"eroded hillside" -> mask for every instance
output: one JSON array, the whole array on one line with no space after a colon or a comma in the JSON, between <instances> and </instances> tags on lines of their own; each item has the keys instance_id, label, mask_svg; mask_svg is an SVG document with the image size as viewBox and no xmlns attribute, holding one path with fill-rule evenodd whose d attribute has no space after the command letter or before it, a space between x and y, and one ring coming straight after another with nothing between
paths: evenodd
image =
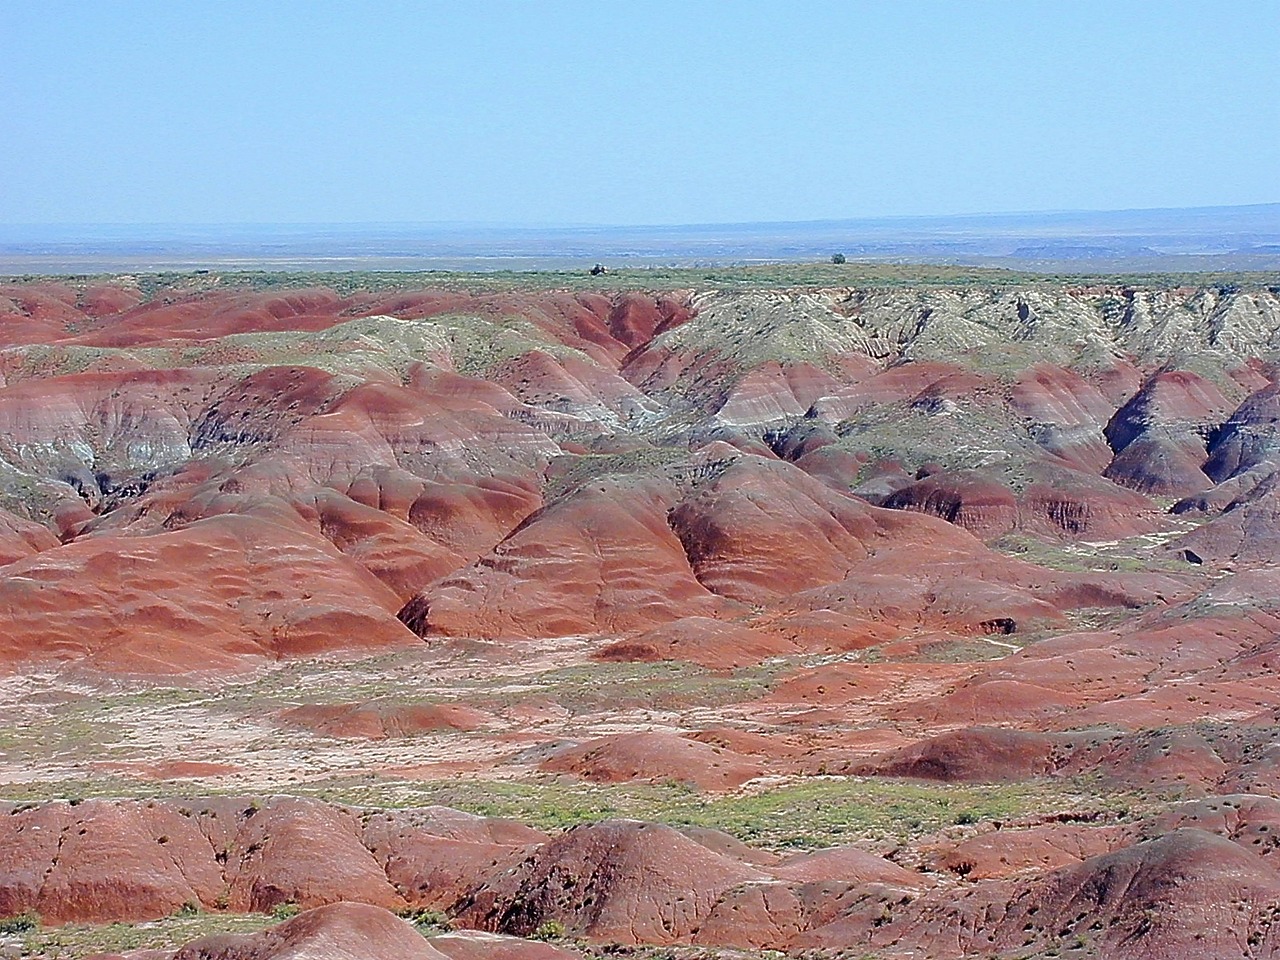
<instances>
[{"instance_id":1,"label":"eroded hillside","mask_svg":"<svg viewBox=\"0 0 1280 960\"><path fill-rule=\"evenodd\" d=\"M286 288L259 289L214 277L17 283L0 289L0 689L9 722L0 734L0 917L39 913L47 925L185 917L147 940L17 931L51 957L169 942L286 905L315 909L272 931L188 946L177 957L276 957L340 942L387 956L555 956L568 949L850 950L881 956L1267 957L1277 953L1280 879L1269 856L1280 828L1277 787L1280 482L1280 294L1264 283L1013 283L996 276L946 284L776 287L697 283L660 289ZM382 910L517 938L582 938L576 946L457 933L421 938Z\"/></svg>"}]
</instances>

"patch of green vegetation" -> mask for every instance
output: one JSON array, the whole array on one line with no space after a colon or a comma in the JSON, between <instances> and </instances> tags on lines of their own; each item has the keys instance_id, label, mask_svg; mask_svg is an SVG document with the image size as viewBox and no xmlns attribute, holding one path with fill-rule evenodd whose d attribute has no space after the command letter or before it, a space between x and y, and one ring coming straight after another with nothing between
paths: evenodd
<instances>
[{"instance_id":1,"label":"patch of green vegetation","mask_svg":"<svg viewBox=\"0 0 1280 960\"><path fill-rule=\"evenodd\" d=\"M445 805L481 815L513 819L548 831L562 830L580 824L615 818L649 819L645 813L682 808L699 802L697 793L685 785L636 783L603 786L541 777L535 781L457 780L394 784L334 780L326 786L307 785L303 791L327 800L370 806L393 806ZM390 796L397 798L394 804L384 803Z\"/></svg>"},{"instance_id":2,"label":"patch of green vegetation","mask_svg":"<svg viewBox=\"0 0 1280 960\"><path fill-rule=\"evenodd\" d=\"M289 919L299 914L300 908L296 902L288 900L275 904L269 912L269 916L273 919L278 921Z\"/></svg>"},{"instance_id":3,"label":"patch of green vegetation","mask_svg":"<svg viewBox=\"0 0 1280 960\"><path fill-rule=\"evenodd\" d=\"M441 804L484 816L505 817L552 832L616 817L720 829L752 845L774 849L813 849L855 841L910 842L948 826L990 820L1008 821L1065 813L1123 819L1141 815L1146 802L1136 794L1104 787L1091 779L1046 779L1007 784L948 784L875 778L821 776L798 779L746 793L707 795L676 782L601 785L545 776L526 781L456 779L441 781L409 781L377 778L361 775L291 785L289 794L372 810ZM4 790L9 799L36 801L59 796L157 796L182 792L182 784L94 781L89 783L57 782ZM204 919L204 914L165 921ZM280 904L280 920L291 908Z\"/></svg>"},{"instance_id":4,"label":"patch of green vegetation","mask_svg":"<svg viewBox=\"0 0 1280 960\"><path fill-rule=\"evenodd\" d=\"M61 801L74 803L93 798L146 798L172 795L183 790L181 782L149 782L103 774L85 778L72 778L58 779L48 776L32 781L0 784L0 801L22 804Z\"/></svg>"},{"instance_id":5,"label":"patch of green vegetation","mask_svg":"<svg viewBox=\"0 0 1280 960\"><path fill-rule=\"evenodd\" d=\"M596 663L568 667L544 672L531 679L529 689L521 693L501 695L503 706L530 697L552 699L575 714L638 709L676 711L697 707L711 708L757 698L767 693L780 666L765 664L741 669L729 674L716 673L694 665L676 662ZM484 684L480 684L471 702L483 708L487 699Z\"/></svg>"},{"instance_id":6,"label":"patch of green vegetation","mask_svg":"<svg viewBox=\"0 0 1280 960\"><path fill-rule=\"evenodd\" d=\"M927 462L937 463L947 470L1018 470L1025 463L1043 456L1043 452L1021 427L997 411L968 400L960 400L953 415L936 415L908 404L879 404L841 422L837 428L841 447L852 452L866 452L870 458L859 479L864 481L877 460L898 459L909 471Z\"/></svg>"},{"instance_id":7,"label":"patch of green vegetation","mask_svg":"<svg viewBox=\"0 0 1280 960\"><path fill-rule=\"evenodd\" d=\"M375 657L327 662L303 661L284 663L264 675L244 682L229 681L209 708L230 719L244 715L256 717L299 703L318 704L361 703L383 699L404 705L461 703L481 709L503 709L530 699L553 699L574 712L635 708L677 710L695 706L714 706L757 697L767 692L783 664L768 663L719 674L694 665L674 662L644 663L592 663L518 676L509 690L494 690L504 685L488 669L471 676L456 676L450 680L451 690L423 696L421 651L411 650ZM460 643L448 662L486 664L491 651L465 649Z\"/></svg>"},{"instance_id":8,"label":"patch of green vegetation","mask_svg":"<svg viewBox=\"0 0 1280 960\"><path fill-rule=\"evenodd\" d=\"M264 915L246 915L199 912L193 915L177 915L144 923L115 923L103 925L77 924L42 928L22 936L20 949L23 957L38 957L44 960L69 960L99 953L120 953L126 951L148 949L174 949L196 939L220 933L253 933L276 922Z\"/></svg>"},{"instance_id":9,"label":"patch of green vegetation","mask_svg":"<svg viewBox=\"0 0 1280 960\"><path fill-rule=\"evenodd\" d=\"M543 493L545 500L549 502L595 479L608 476L637 473L689 459L687 448L671 447L647 447L642 449L620 453L569 455L555 459L549 472L551 478L545 486Z\"/></svg>"},{"instance_id":10,"label":"patch of green vegetation","mask_svg":"<svg viewBox=\"0 0 1280 960\"><path fill-rule=\"evenodd\" d=\"M25 935L16 946L17 955L45 960L70 960L100 953L112 954L136 950L173 950L193 940L218 934L252 934L277 923L266 915L245 915L205 912L194 918L171 918L140 923L115 923L103 925L75 924L46 929ZM575 942L572 948L586 956L599 959L627 957L639 960L782 960L783 955L776 951L707 947L655 947ZM422 910L400 914L415 926L425 938L450 931L451 925L442 913ZM549 941L564 939L568 935L562 925L552 922L535 937ZM871 954L847 955L840 953L840 960L876 960Z\"/></svg>"},{"instance_id":11,"label":"patch of green vegetation","mask_svg":"<svg viewBox=\"0 0 1280 960\"><path fill-rule=\"evenodd\" d=\"M1057 540L1011 531L988 544L1001 553L1051 569L1077 573L1145 572L1166 571L1187 572L1188 566L1173 555L1152 549L1153 541L1150 536L1138 536L1112 542L1092 542L1080 540Z\"/></svg>"},{"instance_id":12,"label":"patch of green vegetation","mask_svg":"<svg viewBox=\"0 0 1280 960\"><path fill-rule=\"evenodd\" d=\"M41 926L42 921L40 915L32 910L27 910L17 914L0 919L0 934L6 935L27 933L38 930Z\"/></svg>"},{"instance_id":13,"label":"patch of green vegetation","mask_svg":"<svg viewBox=\"0 0 1280 960\"><path fill-rule=\"evenodd\" d=\"M962 785L854 777L810 777L751 793L709 797L678 783L636 783L597 785L547 778L526 782L469 780L398 785L333 781L315 794L330 801L379 806L392 795L408 805L442 804L482 815L514 819L549 831L612 818L628 818L723 830L754 846L776 849L812 849L857 841L909 842L951 825L1064 813L1124 816L1141 805L1133 794L1103 789L1091 781L1039 780L1010 784Z\"/></svg>"},{"instance_id":14,"label":"patch of green vegetation","mask_svg":"<svg viewBox=\"0 0 1280 960\"><path fill-rule=\"evenodd\" d=\"M86 759L99 757L125 733L121 724L93 716L80 705L53 710L49 716L24 722L7 728L0 740L0 753L7 759L19 761L58 759Z\"/></svg>"},{"instance_id":15,"label":"patch of green vegetation","mask_svg":"<svg viewBox=\"0 0 1280 960\"><path fill-rule=\"evenodd\" d=\"M867 839L907 842L952 824L1014 819L1036 814L1079 809L1082 804L1095 810L1113 811L1127 807L1131 799L1077 792L1080 786L1056 781L1031 781L1013 784L979 785L950 785L878 779L844 778L813 778L755 795L731 796L711 801L687 820L692 824L725 830L746 842L766 847L809 849Z\"/></svg>"},{"instance_id":16,"label":"patch of green vegetation","mask_svg":"<svg viewBox=\"0 0 1280 960\"><path fill-rule=\"evenodd\" d=\"M546 942L564 939L567 933L564 923L557 920L547 920L538 926L531 936L532 939Z\"/></svg>"},{"instance_id":17,"label":"patch of green vegetation","mask_svg":"<svg viewBox=\"0 0 1280 960\"><path fill-rule=\"evenodd\" d=\"M431 936L437 933L447 932L453 930L453 924L445 914L439 911L425 908L410 908L399 912L398 916L410 922L420 932L425 936Z\"/></svg>"},{"instance_id":18,"label":"patch of green vegetation","mask_svg":"<svg viewBox=\"0 0 1280 960\"><path fill-rule=\"evenodd\" d=\"M965 663L987 661L1001 659L1013 652L1009 647L1024 645L1016 642L1023 639L1015 634L1000 638L999 643L987 642L981 639L956 639L929 645L921 653L919 660L923 662L946 663Z\"/></svg>"},{"instance_id":19,"label":"patch of green vegetation","mask_svg":"<svg viewBox=\"0 0 1280 960\"><path fill-rule=\"evenodd\" d=\"M128 275L146 300L211 290L271 291L323 286L345 296L361 291L387 294L429 287L479 293L513 291L599 291L803 287L822 288L856 286L883 287L985 287L1032 286L1048 288L1106 285L1170 289L1183 286L1234 287L1243 290L1263 289L1277 284L1274 272L1209 270L1196 272L1032 273L999 267L867 261L852 261L843 264L780 262L712 267L617 267L598 277L585 270L543 270L476 272L448 271L310 271L220 270L203 276L181 271ZM119 279L119 275L29 275L10 277L16 283L61 282L80 287Z\"/></svg>"},{"instance_id":20,"label":"patch of green vegetation","mask_svg":"<svg viewBox=\"0 0 1280 960\"><path fill-rule=\"evenodd\" d=\"M188 366L234 366L251 358L254 365L309 365L340 375L353 372L358 375L372 365L405 373L410 365L425 356L448 353L459 372L481 376L501 361L538 349L563 357L578 352L544 336L528 318L517 316L490 318L452 314L408 321L385 317L359 317L316 332L284 331L262 331L225 336L207 346L193 348L184 359Z\"/></svg>"},{"instance_id":21,"label":"patch of green vegetation","mask_svg":"<svg viewBox=\"0 0 1280 960\"><path fill-rule=\"evenodd\" d=\"M148 684L128 692L114 692L107 696L89 699L82 702L81 709L86 712L92 712L95 708L99 710L143 708L188 705L210 700L210 691L186 687L154 684Z\"/></svg>"}]
</instances>

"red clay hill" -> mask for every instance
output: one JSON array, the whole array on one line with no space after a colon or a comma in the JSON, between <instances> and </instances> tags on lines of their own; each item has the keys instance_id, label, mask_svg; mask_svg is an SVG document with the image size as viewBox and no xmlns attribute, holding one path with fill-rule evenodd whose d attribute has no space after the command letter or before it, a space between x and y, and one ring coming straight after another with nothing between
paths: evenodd
<instances>
[{"instance_id":1,"label":"red clay hill","mask_svg":"<svg viewBox=\"0 0 1280 960\"><path fill-rule=\"evenodd\" d=\"M570 936L594 950L650 945L918 956L1266 957L1277 953L1280 687L1280 386L1280 295L1273 284L976 283L787 288L689 276L686 290L440 279L440 288L345 276L324 287L225 275L13 282L0 287L0 698L16 719L0 750L0 918L34 910L47 922L150 922L185 909L219 915L297 905L301 915L252 936L216 935L148 958L347 956L566 959ZM474 809L523 809L541 827L416 802L443 783ZM827 805L869 795L898 833L859 813L834 830ZM405 919L423 915L459 928L427 939ZM809 825L781 837L769 831L795 813Z\"/></svg>"}]
</instances>

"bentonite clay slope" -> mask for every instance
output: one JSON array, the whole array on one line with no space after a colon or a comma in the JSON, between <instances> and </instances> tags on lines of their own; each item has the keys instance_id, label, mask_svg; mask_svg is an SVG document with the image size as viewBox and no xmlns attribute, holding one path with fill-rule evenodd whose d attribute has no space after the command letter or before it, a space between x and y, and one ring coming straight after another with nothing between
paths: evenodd
<instances>
[{"instance_id":1,"label":"bentonite clay slope","mask_svg":"<svg viewBox=\"0 0 1280 960\"><path fill-rule=\"evenodd\" d=\"M1221 508L1238 501L1242 475L1265 475L1266 366L1280 326L1275 294L1261 289L842 290L770 293L481 295L439 291L342 295L318 289L262 293L230 289L157 291L42 285L6 287L0 449L11 511L5 548L13 559L65 552L72 570L89 542L102 558L160 549L168 530L227 513L255 519L266 538L294 526L330 541L347 569L322 577L352 598L378 593L361 570L383 581L418 634L635 634L688 616L739 620L746 610L845 579L896 542L909 554L920 537L946 543L947 534L873 518L851 490L896 509L933 514L989 539L1013 532L1071 538L1127 536L1160 528L1159 507L1143 493L1192 493ZM87 656L107 668L170 671L191 660L181 642L198 621L104 592L92 601L122 632L67 625L68 640L35 639L17 622L5 658ZM246 622L210 623L217 653L204 667L233 668L239 656L275 656L335 645L394 642L394 627L359 628L317 600L304 626L283 606L267 637ZM199 584L233 583L213 564L222 552L195 549L185 559ZM1051 612L1025 599L970 622L1038 620ZM46 611L84 608L65 579L45 578ZM867 483L881 464L897 464L905 479L877 494ZM1247 550L1188 546L1189 557L1252 556ZM23 512L72 543L58 547ZM1270 521L1253 508L1249 540ZM1233 487L1231 500L1214 499L1213 481ZM883 609L873 602L849 611L874 617ZM22 584L45 576L13 569ZM1177 370L1192 357L1199 373Z\"/></svg>"},{"instance_id":2,"label":"bentonite clay slope","mask_svg":"<svg viewBox=\"0 0 1280 960\"><path fill-rule=\"evenodd\" d=\"M189 902L210 909L263 912L285 902L310 907L349 899L397 910L410 904L449 907L470 888L524 856L546 836L517 823L487 819L444 808L429 808L362 817L362 811L284 797L265 799L221 797L178 801L89 801L11 808L0 815L0 848L7 852L0 871L0 914L7 916L33 909L50 922L157 919L171 914Z\"/></svg>"},{"instance_id":3,"label":"bentonite clay slope","mask_svg":"<svg viewBox=\"0 0 1280 960\"><path fill-rule=\"evenodd\" d=\"M258 905L284 897L313 909L261 935L206 938L183 948L176 957L221 957L356 956L360 949L390 956L472 955L487 944L516 956L556 957L533 943L462 935L427 942L385 908L405 903L390 891L390 876L408 881L416 903L434 902L463 927L526 936L551 925L598 943L677 944L766 949L857 948L892 957L919 955L958 958L1075 942L1100 957L1267 956L1275 949L1273 922L1280 905L1280 878L1267 856L1276 845L1255 843L1280 824L1274 802L1246 796L1173 807L1162 819L1127 828L1062 824L989 832L942 851L937 860L950 879L911 871L858 848L839 847L783 858L752 850L712 831L681 833L658 824L613 820L574 828L551 840L508 821L488 820L438 808L378 814L284 800L255 804L235 799L156 803L87 801L86 811L60 804L6 814L6 848L14 852L0 877L0 910L40 905L50 916L157 917L179 901L225 910L236 897L259 896ZM1004 839L1006 852L1049 849L1042 862L983 873L983 851ZM297 848L305 860L271 866L283 846ZM378 865L379 851L393 851L384 875Z\"/></svg>"},{"instance_id":4,"label":"bentonite clay slope","mask_svg":"<svg viewBox=\"0 0 1280 960\"><path fill-rule=\"evenodd\" d=\"M107 671L162 673L234 669L255 659L308 654L345 647L388 648L413 642L413 636L395 619L398 597L371 574L322 538L285 525L249 516L224 516L204 520L180 530L124 539L89 537L27 558L8 567L0 581L0 604L5 612L5 633L0 645L0 662L12 664L29 657L85 660Z\"/></svg>"},{"instance_id":5,"label":"bentonite clay slope","mask_svg":"<svg viewBox=\"0 0 1280 960\"><path fill-rule=\"evenodd\" d=\"M151 921L197 906L212 916L295 904L311 911L265 934L191 944L180 957L487 956L556 960L555 947L493 937L566 934L596 943L941 956L1241 957L1275 955L1280 772L1280 577L1273 565L1280 532L1279 296L1265 285L976 284L949 288L549 292L259 290L212 278L15 284L0 289L0 684L19 720L0 742L0 770L28 796L81 795L84 777L117 776L123 792L186 790L218 797L15 805L0 815L0 917L36 910L48 921ZM898 826L842 832L768 830L852 797ZM467 803L488 811L525 803L555 832L416 803ZM430 942L389 912L417 910L480 930ZM721 833L618 816L690 821L714 811L764 850ZM388 811L295 798L236 799L293 785ZM768 807L776 791L794 791L796 811Z\"/></svg>"}]
</instances>

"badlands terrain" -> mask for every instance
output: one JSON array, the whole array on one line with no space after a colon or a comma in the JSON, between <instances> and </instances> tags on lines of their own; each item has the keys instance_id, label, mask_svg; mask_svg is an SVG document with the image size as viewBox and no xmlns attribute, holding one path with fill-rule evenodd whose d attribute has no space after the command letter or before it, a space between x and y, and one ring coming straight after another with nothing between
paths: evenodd
<instances>
[{"instance_id":1,"label":"badlands terrain","mask_svg":"<svg viewBox=\"0 0 1280 960\"><path fill-rule=\"evenodd\" d=\"M936 958L1259 958L1280 955L1280 479L1280 277L1053 278L961 269L850 266L489 276L175 274L8 282L0 301L0 957L116 955L149 960L264 960L289 957L566 960L574 956Z\"/></svg>"}]
</instances>

